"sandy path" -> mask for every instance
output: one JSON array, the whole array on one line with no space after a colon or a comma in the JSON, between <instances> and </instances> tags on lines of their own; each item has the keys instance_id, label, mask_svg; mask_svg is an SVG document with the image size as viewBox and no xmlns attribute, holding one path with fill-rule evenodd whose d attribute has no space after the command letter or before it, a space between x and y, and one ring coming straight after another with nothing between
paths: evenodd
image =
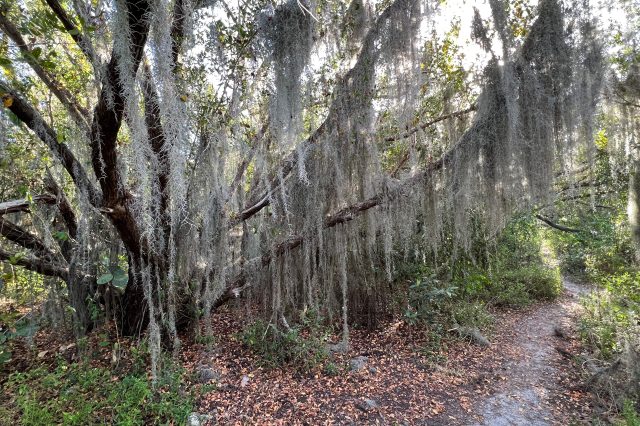
<instances>
[{"instance_id":1,"label":"sandy path","mask_svg":"<svg viewBox=\"0 0 640 426\"><path fill-rule=\"evenodd\" d=\"M494 394L477 404L474 411L481 416L481 420L476 419L470 424L499 426L508 425L528 425L539 426L555 424L558 420L554 418L552 407L552 393L560 391L556 378L556 368L553 361L558 355L554 347L555 329L558 325L565 330L570 328L572 319L579 308L579 297L589 291L587 287L576 284L568 279L564 279L565 295L556 302L544 305L522 317L515 325L513 345L520 348L522 356L507 362L502 368L506 378Z\"/></svg>"}]
</instances>

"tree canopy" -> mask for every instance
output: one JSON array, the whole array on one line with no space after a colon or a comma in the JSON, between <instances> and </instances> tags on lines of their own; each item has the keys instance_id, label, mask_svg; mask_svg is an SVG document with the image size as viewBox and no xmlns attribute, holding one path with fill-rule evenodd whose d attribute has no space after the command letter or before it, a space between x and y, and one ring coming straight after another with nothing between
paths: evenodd
<instances>
[{"instance_id":1,"label":"tree canopy","mask_svg":"<svg viewBox=\"0 0 640 426\"><path fill-rule=\"evenodd\" d=\"M594 159L594 120L606 77L604 48L592 12L582 4L543 0L535 8L524 2L490 1L490 17L476 10L471 32L482 60L474 70L464 69L454 40L460 28L454 24L442 38L436 34L439 4L418 0L332 2L299 0L273 1L125 0L94 2L21 0L0 3L0 49L3 149L0 214L0 258L26 269L65 280L79 333L93 326L87 299L99 302L128 335L148 330L153 357L157 357L162 340L179 347L178 328L208 318L213 309L238 296L257 303L278 322L307 306L343 319L343 344L348 345L349 316L386 304L385 288L394 268L394 255L414 256L413 237L420 234L431 253L448 243L467 251L478 223L485 235L496 235L514 212L551 202L557 176L569 176ZM637 64L621 70L618 93L637 98Z\"/></svg>"}]
</instances>

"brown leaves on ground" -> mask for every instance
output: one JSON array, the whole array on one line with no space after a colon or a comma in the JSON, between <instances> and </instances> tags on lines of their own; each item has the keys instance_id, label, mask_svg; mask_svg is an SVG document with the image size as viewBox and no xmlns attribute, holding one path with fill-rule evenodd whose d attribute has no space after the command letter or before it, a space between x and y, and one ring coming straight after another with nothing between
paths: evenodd
<instances>
[{"instance_id":1,"label":"brown leaves on ground","mask_svg":"<svg viewBox=\"0 0 640 426\"><path fill-rule=\"evenodd\" d=\"M319 368L306 374L299 373L294 368L266 369L259 367L258 361L234 335L243 328L234 312L227 310L214 315L213 322L217 343L209 354L203 345L193 345L183 352L184 363L192 367L205 364L220 374L216 389L202 396L199 401L198 412L214 415L217 421L226 424L461 424L483 420L476 414L479 404L503 385L509 374L508 363L524 359L524 348L514 344L521 316L536 315L540 305L525 311L503 311L496 314L497 333L493 335L491 348L483 348L466 341L457 340L449 343L446 353L441 353L436 362L420 353L426 342L424 334L398 320L390 321L376 331L352 330L350 351L345 354L333 354L328 361L337 367L337 374L331 375ZM584 419L589 414L589 395L575 388L580 378L573 362L554 351L552 362L556 375L550 379L549 399L554 406L552 423L565 424L571 419ZM366 367L358 371L350 371L349 360L358 356L367 356ZM565 345L567 352L578 353L577 342L571 338L555 343Z\"/></svg>"},{"instance_id":2,"label":"brown leaves on ground","mask_svg":"<svg viewBox=\"0 0 640 426\"><path fill-rule=\"evenodd\" d=\"M215 341L211 352L202 344L193 343L186 339L180 357L185 367L196 375L198 368L205 366L215 372L211 387L192 385L194 392L207 391L198 398L198 412L212 415L219 424L431 424L453 425L480 422L479 409L490 396L504 389L513 378L510 364L526 362L527 350L520 342L522 320L538 316L543 322L548 303L531 307L524 311L503 310L496 313L496 332L490 336L491 346L484 348L463 340L451 340L441 353L425 355L423 349L428 342L424 332L397 319L388 321L375 331L352 330L349 353L333 353L323 366L304 374L292 367L262 369L258 358L241 343L237 335L245 325L236 311L226 308L215 313L212 318ZM535 344L551 345L549 360L554 375L545 379L545 396L552 408L549 423L563 424L588 418L591 410L589 394L578 387L582 380L573 355L582 351L571 327L565 327L566 335L558 336L551 333ZM0 384L10 371L21 371L43 364L53 367L60 355L71 362L77 358L78 348L70 345L75 341L69 335L50 330L39 330L34 339L34 346L13 342L14 359L0 376ZM114 327L104 327L89 336L84 343L83 351L93 363L121 371L131 367L128 350L135 342L121 338L119 346L122 357L114 360L114 342L118 341ZM359 356L367 357L365 368L351 372L350 360ZM332 372L325 367L331 362Z\"/></svg>"}]
</instances>

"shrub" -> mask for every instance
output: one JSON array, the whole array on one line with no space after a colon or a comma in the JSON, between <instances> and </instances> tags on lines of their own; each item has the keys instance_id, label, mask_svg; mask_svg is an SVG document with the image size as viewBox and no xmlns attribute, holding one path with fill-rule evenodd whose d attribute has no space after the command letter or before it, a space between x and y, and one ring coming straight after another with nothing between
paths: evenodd
<instances>
[{"instance_id":1,"label":"shrub","mask_svg":"<svg viewBox=\"0 0 640 426\"><path fill-rule=\"evenodd\" d=\"M72 364L61 362L51 371L41 367L22 373L12 373L4 385L3 391L10 401L10 405L3 407L3 419L20 418L21 425L48 425L53 424L76 425L117 424L128 425L167 424L185 424L193 405L193 397L182 389L184 385L184 374L182 370L171 366L165 368L154 389L145 374L132 374L114 378L108 369L92 367L86 363Z\"/></svg>"},{"instance_id":2,"label":"shrub","mask_svg":"<svg viewBox=\"0 0 640 426\"><path fill-rule=\"evenodd\" d=\"M562 287L562 282L558 271L538 264L532 264L515 269L509 270L504 270L499 273L497 280L501 282L504 287L519 286L533 299L554 299L561 293Z\"/></svg>"},{"instance_id":3,"label":"shrub","mask_svg":"<svg viewBox=\"0 0 640 426\"><path fill-rule=\"evenodd\" d=\"M495 295L492 301L497 306L521 308L530 304L532 300L523 283L517 282L499 282L498 284L493 286L493 294Z\"/></svg>"},{"instance_id":4,"label":"shrub","mask_svg":"<svg viewBox=\"0 0 640 426\"><path fill-rule=\"evenodd\" d=\"M485 303L480 301L472 302L464 302L464 301L454 305L452 312L453 322L461 326L470 327L474 327L480 329L488 329L493 324L494 318L488 311Z\"/></svg>"},{"instance_id":5,"label":"shrub","mask_svg":"<svg viewBox=\"0 0 640 426\"><path fill-rule=\"evenodd\" d=\"M457 287L444 284L433 275L416 278L414 283L409 286L408 305L405 311L405 318L409 324L416 324L420 322L427 323L434 323L436 318L441 312L445 302L449 301L456 295Z\"/></svg>"},{"instance_id":6,"label":"shrub","mask_svg":"<svg viewBox=\"0 0 640 426\"><path fill-rule=\"evenodd\" d=\"M241 341L259 357L262 364L269 368L276 368L288 365L292 365L304 371L310 371L324 361L328 356L326 345L329 335L327 331L317 325L320 319L312 324L297 325L286 330L282 330L275 325L261 320L256 321L248 326L240 335Z\"/></svg>"}]
</instances>

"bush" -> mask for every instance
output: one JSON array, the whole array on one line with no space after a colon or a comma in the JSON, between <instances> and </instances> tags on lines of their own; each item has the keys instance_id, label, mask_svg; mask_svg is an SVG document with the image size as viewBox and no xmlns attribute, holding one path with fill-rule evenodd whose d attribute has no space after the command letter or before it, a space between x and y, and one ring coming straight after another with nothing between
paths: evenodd
<instances>
[{"instance_id":1,"label":"bush","mask_svg":"<svg viewBox=\"0 0 640 426\"><path fill-rule=\"evenodd\" d=\"M625 199L621 197L606 208L596 209L574 209L567 212L568 225L580 228L583 232L573 233L548 232L548 236L560 258L562 269L571 273L583 275L586 280L600 286L599 290L582 299L583 310L579 322L579 327L581 338L597 360L598 364L616 366L591 384L593 392L607 404L616 406L624 420L621 424L638 425L637 409L640 405L640 335L638 317L640 310L640 272L634 264L633 253L625 210Z\"/></svg>"},{"instance_id":2,"label":"bush","mask_svg":"<svg viewBox=\"0 0 640 426\"><path fill-rule=\"evenodd\" d=\"M11 374L4 385L3 391L11 403L2 409L3 419L19 418L22 425L48 425L53 424L76 425L118 424L127 425L166 424L185 424L193 405L193 397L182 389L184 374L181 369L168 367L164 369L154 391L146 375L127 375L123 377L113 377L111 372L105 368L96 368L84 363L72 364L61 362L51 372L42 366L27 372Z\"/></svg>"},{"instance_id":3,"label":"bush","mask_svg":"<svg viewBox=\"0 0 640 426\"><path fill-rule=\"evenodd\" d=\"M452 310L452 315L454 324L458 324L460 326L471 327L471 328L475 327L481 330L490 328L493 323L494 319L492 315L488 311L485 303L477 301L475 302L463 302L465 301L455 304Z\"/></svg>"},{"instance_id":4,"label":"bush","mask_svg":"<svg viewBox=\"0 0 640 426\"><path fill-rule=\"evenodd\" d=\"M324 361L328 356L326 345L329 335L328 331L323 329L319 324L319 319L312 322L303 321L302 326L297 325L286 330L282 330L275 325L261 320L256 321L248 326L240 335L241 341L260 358L260 362L267 368L278 368L287 365L292 365L303 371L310 371Z\"/></svg>"},{"instance_id":5,"label":"bush","mask_svg":"<svg viewBox=\"0 0 640 426\"><path fill-rule=\"evenodd\" d=\"M404 316L408 323L413 325L420 322L427 323L433 323L443 310L444 304L455 296L457 287L444 284L433 275L417 278L413 284L409 286L408 304Z\"/></svg>"},{"instance_id":6,"label":"bush","mask_svg":"<svg viewBox=\"0 0 640 426\"><path fill-rule=\"evenodd\" d=\"M629 327L629 318L626 310L621 308L614 300L608 291L594 293L583 301L584 312L580 319L579 326L581 337L596 354L600 358L606 360L610 360L615 353L619 353L622 349L621 333Z\"/></svg>"},{"instance_id":7,"label":"bush","mask_svg":"<svg viewBox=\"0 0 640 426\"><path fill-rule=\"evenodd\" d=\"M498 306L519 307L527 306L534 300L550 300L558 296L562 290L562 282L558 269L553 269L539 263L533 263L525 266L507 267L507 263L501 262L493 266L494 271L490 275L475 269L465 277L456 279L456 285L462 289L461 294L465 300L474 300Z\"/></svg>"},{"instance_id":8,"label":"bush","mask_svg":"<svg viewBox=\"0 0 640 426\"><path fill-rule=\"evenodd\" d=\"M554 299L562 292L562 282L558 271L538 264L533 264L510 270L504 270L499 272L496 278L505 288L514 287L520 288L529 295L532 299Z\"/></svg>"}]
</instances>

